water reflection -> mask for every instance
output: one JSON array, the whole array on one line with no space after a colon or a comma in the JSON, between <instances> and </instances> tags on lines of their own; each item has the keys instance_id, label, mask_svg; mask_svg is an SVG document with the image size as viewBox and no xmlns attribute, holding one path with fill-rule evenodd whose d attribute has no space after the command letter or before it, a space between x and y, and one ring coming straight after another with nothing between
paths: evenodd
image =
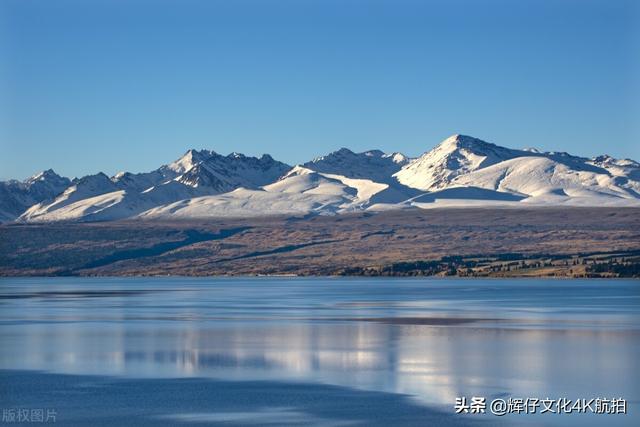
<instances>
[{"instance_id":1,"label":"water reflection","mask_svg":"<svg viewBox=\"0 0 640 427\"><path fill-rule=\"evenodd\" d=\"M173 281L144 280L131 283L111 280L48 282L2 281L3 296L55 286L69 290L89 286L96 291L135 285L146 292L95 296L51 297L3 298L0 331L0 367L4 369L31 369L66 373L148 377L210 377L235 380L277 380L315 382L413 395L425 403L450 406L459 395L542 397L553 396L579 397L618 396L637 401L640 397L637 361L640 357L637 284L630 282L612 282L605 287L588 281L579 297L559 293L557 299L548 301L548 293L559 292L555 282L529 282L525 284L450 282L399 282L375 283L323 281L260 282L244 281ZM462 322L433 321L395 322L393 318L466 319Z\"/></svg>"}]
</instances>

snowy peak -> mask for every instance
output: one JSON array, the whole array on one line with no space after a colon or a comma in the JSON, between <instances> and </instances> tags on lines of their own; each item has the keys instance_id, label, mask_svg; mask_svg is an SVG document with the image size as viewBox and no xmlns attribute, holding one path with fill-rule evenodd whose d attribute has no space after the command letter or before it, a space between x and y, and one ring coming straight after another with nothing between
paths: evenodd
<instances>
[{"instance_id":1,"label":"snowy peak","mask_svg":"<svg viewBox=\"0 0 640 427\"><path fill-rule=\"evenodd\" d=\"M430 151L405 165L395 176L401 184L426 191L431 191L444 188L448 185L458 176L513 158L531 153L519 150L513 150L498 146L470 136L455 134L444 140Z\"/></svg>"},{"instance_id":2,"label":"snowy peak","mask_svg":"<svg viewBox=\"0 0 640 427\"><path fill-rule=\"evenodd\" d=\"M536 154L538 154L543 153L540 150L534 147L526 147L522 150L524 151Z\"/></svg>"},{"instance_id":3,"label":"snowy peak","mask_svg":"<svg viewBox=\"0 0 640 427\"><path fill-rule=\"evenodd\" d=\"M142 191L154 186L159 185L168 180L173 178L173 175L169 176L158 170L152 172L135 174L128 172L121 172L112 177L111 180L117 187L130 191Z\"/></svg>"},{"instance_id":4,"label":"snowy peak","mask_svg":"<svg viewBox=\"0 0 640 427\"><path fill-rule=\"evenodd\" d=\"M76 187L83 187L90 188L98 190L101 188L113 188L113 183L107 175L102 172L98 172L97 174L92 175L88 175L81 178L76 178L71 182Z\"/></svg>"},{"instance_id":5,"label":"snowy peak","mask_svg":"<svg viewBox=\"0 0 640 427\"><path fill-rule=\"evenodd\" d=\"M640 182L640 163L630 159L617 159L611 156L605 154L605 155L598 156L591 159L587 163L596 167L604 169L613 177L618 177L618 181L625 181L629 182L628 180ZM634 187L635 190L640 190L640 184Z\"/></svg>"},{"instance_id":6,"label":"snowy peak","mask_svg":"<svg viewBox=\"0 0 640 427\"><path fill-rule=\"evenodd\" d=\"M52 198L63 191L70 184L70 180L55 173L51 168L34 175L22 182L15 180L4 182L0 182L0 222L14 219L29 207L35 204Z\"/></svg>"},{"instance_id":7,"label":"snowy peak","mask_svg":"<svg viewBox=\"0 0 640 427\"><path fill-rule=\"evenodd\" d=\"M235 152L224 156L209 151L209 156L195 164L183 174L175 179L180 183L195 188L209 188L211 193L217 193L231 191L239 187L256 188L274 181L291 169L289 165L277 161L268 155L264 155L259 158L246 156Z\"/></svg>"},{"instance_id":8,"label":"snowy peak","mask_svg":"<svg viewBox=\"0 0 640 427\"><path fill-rule=\"evenodd\" d=\"M316 173L316 172L310 169L300 165L296 165L285 174L280 177L278 181L281 181L293 176L306 175Z\"/></svg>"},{"instance_id":9,"label":"snowy peak","mask_svg":"<svg viewBox=\"0 0 640 427\"><path fill-rule=\"evenodd\" d=\"M384 153L383 158L387 158L394 162L395 163L402 166L403 165L407 163L410 159L406 156L403 154L399 152L392 152L394 153L385 154Z\"/></svg>"},{"instance_id":10,"label":"snowy peak","mask_svg":"<svg viewBox=\"0 0 640 427\"><path fill-rule=\"evenodd\" d=\"M190 149L181 157L175 161L167 165L162 167L161 169L166 169L172 171L177 175L181 174L187 171L197 164L201 163L212 157L218 155L212 150L200 150Z\"/></svg>"},{"instance_id":11,"label":"snowy peak","mask_svg":"<svg viewBox=\"0 0 640 427\"><path fill-rule=\"evenodd\" d=\"M35 200L40 201L51 198L62 192L71 182L68 178L60 176L51 169L49 169L36 174L24 181L24 184L29 195Z\"/></svg>"},{"instance_id":12,"label":"snowy peak","mask_svg":"<svg viewBox=\"0 0 640 427\"><path fill-rule=\"evenodd\" d=\"M33 185L39 182L44 183L50 186L68 185L69 179L61 176L56 173L51 169L47 169L36 174L25 180L25 184L29 185Z\"/></svg>"},{"instance_id":13,"label":"snowy peak","mask_svg":"<svg viewBox=\"0 0 640 427\"><path fill-rule=\"evenodd\" d=\"M451 151L457 148L467 148L480 147L484 146L493 145L480 139L473 137L465 135L459 134L454 134L439 143L435 148L441 148L446 150Z\"/></svg>"},{"instance_id":14,"label":"snowy peak","mask_svg":"<svg viewBox=\"0 0 640 427\"><path fill-rule=\"evenodd\" d=\"M187 186L195 188L208 188L212 189L212 192L221 192L230 191L233 189L233 185L231 185L219 176L215 169L211 169L201 163L197 163L176 179L176 181Z\"/></svg>"},{"instance_id":15,"label":"snowy peak","mask_svg":"<svg viewBox=\"0 0 640 427\"><path fill-rule=\"evenodd\" d=\"M482 159L476 167L483 167L516 157L524 155L524 152L520 150L510 149L487 142L480 139L464 135L457 134L448 138L443 141L431 151L425 154L425 156L433 155L438 156L442 156L447 160L452 162L448 165L452 168L456 168L460 166L456 160L461 160L463 165L465 163L463 159ZM470 165L476 166L475 162L471 161Z\"/></svg>"},{"instance_id":16,"label":"snowy peak","mask_svg":"<svg viewBox=\"0 0 640 427\"><path fill-rule=\"evenodd\" d=\"M324 156L318 157L309 162L305 163L303 166L314 171L329 174L341 175L349 178L364 179L368 179L379 182L387 182L391 180L391 176L399 170L403 165L407 163L407 158L400 153L396 153L386 154L379 150L371 150L360 153L356 153L346 148L342 148Z\"/></svg>"},{"instance_id":17,"label":"snowy peak","mask_svg":"<svg viewBox=\"0 0 640 427\"><path fill-rule=\"evenodd\" d=\"M640 163L630 159L617 159L606 154L592 158L590 162L591 164L604 167L609 167L634 168L640 168Z\"/></svg>"},{"instance_id":18,"label":"snowy peak","mask_svg":"<svg viewBox=\"0 0 640 427\"><path fill-rule=\"evenodd\" d=\"M112 192L119 189L103 171L96 174L74 179L69 187L56 197L54 201L48 205L44 205L46 210L46 206L53 206L60 207L76 201L95 196Z\"/></svg>"},{"instance_id":19,"label":"snowy peak","mask_svg":"<svg viewBox=\"0 0 640 427\"><path fill-rule=\"evenodd\" d=\"M304 164L307 165L314 165L318 168L325 168L337 167L340 165L347 165L358 161L359 156L349 149L343 147L326 155L317 157ZM374 151L368 152L373 155ZM366 156L363 152L361 156Z\"/></svg>"},{"instance_id":20,"label":"snowy peak","mask_svg":"<svg viewBox=\"0 0 640 427\"><path fill-rule=\"evenodd\" d=\"M63 194L69 194L78 192L81 195L93 195L105 193L119 189L108 176L102 172L99 172L94 175L88 175L81 178L75 178L71 183L72 185L65 190Z\"/></svg>"}]
</instances>

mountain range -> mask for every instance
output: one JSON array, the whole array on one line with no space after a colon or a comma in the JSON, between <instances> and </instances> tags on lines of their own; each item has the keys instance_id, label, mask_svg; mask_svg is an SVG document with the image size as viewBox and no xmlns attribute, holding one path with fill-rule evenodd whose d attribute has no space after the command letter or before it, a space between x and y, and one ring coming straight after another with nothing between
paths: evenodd
<instances>
[{"instance_id":1,"label":"mountain range","mask_svg":"<svg viewBox=\"0 0 640 427\"><path fill-rule=\"evenodd\" d=\"M616 159L606 155L590 158L576 156L563 152L544 152L534 149L512 149L499 146L469 136L453 135L419 157L410 158L400 153L386 153L376 150L357 153L345 148L292 167L266 154L259 158L233 153L225 156L209 150L190 150L177 160L147 173L122 172L110 177L102 173L69 180L48 169L24 181L0 182L0 222L104 221L131 218L184 218L251 217L273 215L336 214L361 210L375 211L416 207L423 208L446 206L527 206L570 205L593 206L640 206L640 163L627 159Z\"/></svg>"}]
</instances>

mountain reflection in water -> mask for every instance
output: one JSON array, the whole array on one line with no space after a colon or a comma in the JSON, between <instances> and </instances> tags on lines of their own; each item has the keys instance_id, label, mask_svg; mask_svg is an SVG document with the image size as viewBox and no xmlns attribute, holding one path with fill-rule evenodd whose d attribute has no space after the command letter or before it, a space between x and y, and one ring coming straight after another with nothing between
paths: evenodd
<instances>
[{"instance_id":1,"label":"mountain reflection in water","mask_svg":"<svg viewBox=\"0 0 640 427\"><path fill-rule=\"evenodd\" d=\"M227 380L272 380L312 382L411 395L426 404L451 406L457 396L498 396L591 398L601 396L627 398L631 410L636 410L640 396L637 362L640 358L640 302L637 281L458 280L356 279L145 279L98 279L60 278L56 279L3 279L0 283L1 312L0 317L0 369L46 370L57 373L92 374L147 378L208 377Z\"/></svg>"}]
</instances>

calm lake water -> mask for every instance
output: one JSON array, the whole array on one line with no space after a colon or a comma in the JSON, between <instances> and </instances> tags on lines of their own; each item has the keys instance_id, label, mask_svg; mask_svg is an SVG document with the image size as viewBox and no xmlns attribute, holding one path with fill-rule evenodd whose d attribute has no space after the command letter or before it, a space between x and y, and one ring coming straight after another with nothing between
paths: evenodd
<instances>
[{"instance_id":1,"label":"calm lake water","mask_svg":"<svg viewBox=\"0 0 640 427\"><path fill-rule=\"evenodd\" d=\"M340 392L344 402L349 396L382 399L391 418L396 410L414 414L393 401L400 395L404 406L429 408L444 415L443 424L483 422L508 424L555 425L637 425L640 419L640 282L619 280L525 280L258 278L200 279L188 278L88 278L12 279L0 279L0 384L14 389L27 376L37 385L40 373L73 374L75 378L105 378L145 385L147 380L162 380L162 384L201 384L178 381L185 378L210 379L216 397L203 396L198 409L173 408L171 414L162 415L161 407L149 412L158 421L163 415L173 422L245 424L255 423L336 425L369 424L366 412L356 408L353 413L307 413L293 399L286 405L264 402L258 407L248 402L225 412L221 408L224 391L243 384L278 384L277 390L303 386L327 394ZM626 398L628 415L616 415L452 415L457 396L496 398ZM28 405L57 404L59 421L81 421L79 408L66 408L63 398L48 395L33 384L41 399ZM25 404L6 390L3 397L15 407ZM420 413L405 420L420 424ZM92 402L92 392L85 388L86 402Z\"/></svg>"}]
</instances>

